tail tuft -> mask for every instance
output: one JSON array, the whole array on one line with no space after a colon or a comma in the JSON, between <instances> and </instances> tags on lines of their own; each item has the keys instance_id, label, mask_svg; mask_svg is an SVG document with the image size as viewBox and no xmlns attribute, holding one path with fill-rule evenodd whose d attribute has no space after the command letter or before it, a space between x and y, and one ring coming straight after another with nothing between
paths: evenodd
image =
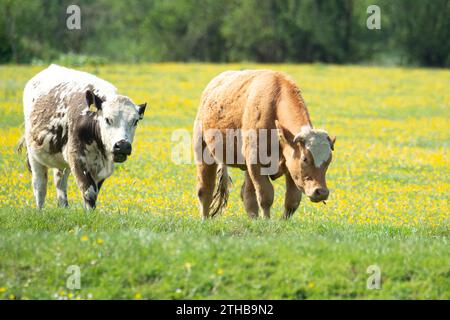
<instances>
[{"instance_id":1,"label":"tail tuft","mask_svg":"<svg viewBox=\"0 0 450 320\"><path fill-rule=\"evenodd\" d=\"M211 216L213 217L220 214L227 204L229 196L229 187L232 181L228 174L226 165L222 164L218 166L217 175L218 183L214 194L212 203L210 207Z\"/></svg>"},{"instance_id":2,"label":"tail tuft","mask_svg":"<svg viewBox=\"0 0 450 320\"><path fill-rule=\"evenodd\" d=\"M26 150L26 145L25 136L22 136L19 140L16 147L15 151L19 154L21 154L24 149ZM31 172L31 168L28 156L28 152L26 155L26 161L27 167L29 171L30 172Z\"/></svg>"},{"instance_id":3,"label":"tail tuft","mask_svg":"<svg viewBox=\"0 0 450 320\"><path fill-rule=\"evenodd\" d=\"M19 140L16 147L16 152L20 154L22 153L23 149L26 149L25 136L22 136Z\"/></svg>"}]
</instances>

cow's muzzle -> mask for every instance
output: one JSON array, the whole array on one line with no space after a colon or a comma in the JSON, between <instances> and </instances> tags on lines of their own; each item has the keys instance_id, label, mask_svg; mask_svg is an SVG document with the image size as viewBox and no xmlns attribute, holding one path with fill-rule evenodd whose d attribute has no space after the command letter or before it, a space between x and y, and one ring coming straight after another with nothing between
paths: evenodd
<instances>
[{"instance_id":1,"label":"cow's muzzle","mask_svg":"<svg viewBox=\"0 0 450 320\"><path fill-rule=\"evenodd\" d=\"M315 188L313 192L309 197L309 199L313 202L318 202L323 201L328 199L329 194L329 190L326 188Z\"/></svg>"},{"instance_id":2,"label":"cow's muzzle","mask_svg":"<svg viewBox=\"0 0 450 320\"><path fill-rule=\"evenodd\" d=\"M113 158L114 162L116 162L120 163L126 161L127 157L131 154L132 148L131 143L125 140L120 140L120 141L114 144L113 151Z\"/></svg>"}]
</instances>

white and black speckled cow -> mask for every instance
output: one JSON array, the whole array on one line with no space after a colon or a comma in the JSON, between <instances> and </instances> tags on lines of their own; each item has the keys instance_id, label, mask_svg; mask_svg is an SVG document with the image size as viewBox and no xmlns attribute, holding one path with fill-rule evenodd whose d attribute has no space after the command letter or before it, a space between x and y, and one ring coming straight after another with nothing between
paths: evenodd
<instances>
[{"instance_id":1,"label":"white and black speckled cow","mask_svg":"<svg viewBox=\"0 0 450 320\"><path fill-rule=\"evenodd\" d=\"M41 208L44 204L47 186L47 168L54 168L54 180L57 191L58 205L67 206L67 181L70 171L74 175L83 197L86 208L95 208L97 197L102 184L113 172L115 162L124 162L131 153L133 140L138 121L143 118L146 104L136 105L127 97L117 94L117 89L111 84L93 75L55 65L51 65L32 78L25 86L24 93L25 138L28 164L32 174L32 181L37 207Z\"/></svg>"}]
</instances>

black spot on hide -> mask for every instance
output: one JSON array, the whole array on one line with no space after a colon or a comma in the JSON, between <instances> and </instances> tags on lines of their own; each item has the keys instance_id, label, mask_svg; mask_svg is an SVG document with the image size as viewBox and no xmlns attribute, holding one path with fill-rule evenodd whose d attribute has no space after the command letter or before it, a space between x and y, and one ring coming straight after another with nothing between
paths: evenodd
<instances>
[{"instance_id":1,"label":"black spot on hide","mask_svg":"<svg viewBox=\"0 0 450 320\"><path fill-rule=\"evenodd\" d=\"M96 117L96 113L88 111L85 115L80 117L76 125L75 132L78 136L79 140L85 145L89 145L96 141L97 146L103 155L105 151L104 145L101 139L100 127L98 121Z\"/></svg>"}]
</instances>

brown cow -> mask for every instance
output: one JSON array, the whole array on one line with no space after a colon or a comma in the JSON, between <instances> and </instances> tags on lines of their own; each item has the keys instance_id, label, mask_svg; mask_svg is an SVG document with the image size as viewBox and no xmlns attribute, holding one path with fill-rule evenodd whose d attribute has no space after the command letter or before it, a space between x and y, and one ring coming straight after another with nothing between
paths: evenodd
<instances>
[{"instance_id":1,"label":"brown cow","mask_svg":"<svg viewBox=\"0 0 450 320\"><path fill-rule=\"evenodd\" d=\"M301 192L305 193L311 201L316 202L327 200L329 193L325 179L327 169L331 161L335 138L331 138L324 130L313 129L307 108L295 83L283 73L267 70L248 70L244 71L227 71L214 78L206 88L203 94L194 126L194 141L198 183L197 188L201 214L204 219L217 214L227 205L229 179L226 166L237 167L245 171L245 181L241 190L241 196L246 210L250 217L257 218L260 208L265 218L270 218L270 210L274 197L274 190L270 180L285 175L286 187L284 217L289 218L298 207L301 199ZM271 163L263 162L263 154L270 158ZM217 189L214 194L216 175L218 179ZM275 162L275 171L269 170Z\"/></svg>"}]
</instances>

